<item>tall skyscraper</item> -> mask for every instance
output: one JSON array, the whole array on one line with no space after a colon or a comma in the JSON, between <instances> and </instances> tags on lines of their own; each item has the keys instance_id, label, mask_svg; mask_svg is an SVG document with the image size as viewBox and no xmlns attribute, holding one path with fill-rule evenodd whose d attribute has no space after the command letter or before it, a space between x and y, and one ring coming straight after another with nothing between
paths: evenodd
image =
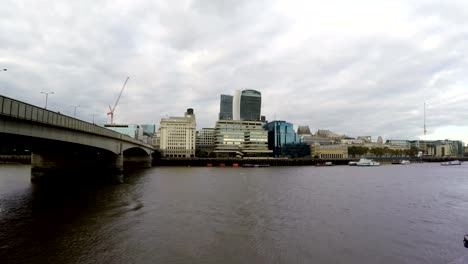
<instances>
[{"instance_id":1,"label":"tall skyscraper","mask_svg":"<svg viewBox=\"0 0 468 264\"><path fill-rule=\"evenodd\" d=\"M253 90L243 90L241 94L240 107L240 120L260 121L261 103L261 93L257 91Z\"/></svg>"},{"instance_id":2,"label":"tall skyscraper","mask_svg":"<svg viewBox=\"0 0 468 264\"><path fill-rule=\"evenodd\" d=\"M235 90L234 96L226 95L221 95L220 107L219 120L236 120L257 121L261 121L260 111L261 113L261 93L257 91L253 90Z\"/></svg>"},{"instance_id":3,"label":"tall skyscraper","mask_svg":"<svg viewBox=\"0 0 468 264\"><path fill-rule=\"evenodd\" d=\"M233 96L229 95L223 95L222 93L220 100L220 107L219 120L232 120L233 118Z\"/></svg>"}]
</instances>

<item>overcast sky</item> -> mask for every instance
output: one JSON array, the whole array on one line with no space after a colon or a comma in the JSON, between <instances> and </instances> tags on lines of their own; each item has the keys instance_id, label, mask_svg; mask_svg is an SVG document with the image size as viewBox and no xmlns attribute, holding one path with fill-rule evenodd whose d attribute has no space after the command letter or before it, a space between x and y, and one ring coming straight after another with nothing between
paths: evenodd
<instances>
[{"instance_id":1,"label":"overcast sky","mask_svg":"<svg viewBox=\"0 0 468 264\"><path fill-rule=\"evenodd\" d=\"M394 0L314 1L310 0L258 1L249 0L93 1L3 0L0 9L0 67L9 69L0 73L0 94L43 107L46 99L40 91L51 91L48 108L71 115L76 104L78 118L90 121L94 113L97 122L108 122L108 104L113 105L126 77L130 79L115 112L115 120L120 123L156 123L158 128L161 117L182 116L187 108L194 108L198 127L214 127L219 112L220 94L233 94L235 89L253 89L262 92L262 114L269 120L284 120L297 125L309 125L311 130L329 129L336 133L354 136L371 135L375 141L378 135L386 139L423 139L424 105L426 101L427 139L456 139L468 141L468 1Z\"/></svg>"}]
</instances>

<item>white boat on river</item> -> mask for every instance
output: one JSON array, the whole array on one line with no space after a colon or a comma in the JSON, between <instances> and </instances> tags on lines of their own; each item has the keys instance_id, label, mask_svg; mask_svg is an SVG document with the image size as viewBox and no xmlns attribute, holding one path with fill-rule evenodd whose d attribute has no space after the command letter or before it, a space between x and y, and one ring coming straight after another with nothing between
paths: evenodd
<instances>
[{"instance_id":1,"label":"white boat on river","mask_svg":"<svg viewBox=\"0 0 468 264\"><path fill-rule=\"evenodd\" d=\"M380 163L370 159L362 158L356 163L355 167L356 166L380 166Z\"/></svg>"},{"instance_id":2,"label":"white boat on river","mask_svg":"<svg viewBox=\"0 0 468 264\"><path fill-rule=\"evenodd\" d=\"M457 160L453 160L453 161L442 162L441 165L444 166L459 165L461 165L461 161Z\"/></svg>"}]
</instances>

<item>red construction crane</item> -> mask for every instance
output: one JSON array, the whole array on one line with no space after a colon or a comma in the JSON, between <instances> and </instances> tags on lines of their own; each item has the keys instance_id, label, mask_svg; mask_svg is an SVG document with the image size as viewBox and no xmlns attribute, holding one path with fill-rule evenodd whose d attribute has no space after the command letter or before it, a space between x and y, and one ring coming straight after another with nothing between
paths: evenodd
<instances>
[{"instance_id":1,"label":"red construction crane","mask_svg":"<svg viewBox=\"0 0 468 264\"><path fill-rule=\"evenodd\" d=\"M111 108L110 104L109 106L110 112L107 113L107 115L110 115L110 124L114 124L113 121L114 112L116 107L117 106L123 91L129 79L129 77L127 77L119 94L115 103L113 107Z\"/></svg>"}]
</instances>

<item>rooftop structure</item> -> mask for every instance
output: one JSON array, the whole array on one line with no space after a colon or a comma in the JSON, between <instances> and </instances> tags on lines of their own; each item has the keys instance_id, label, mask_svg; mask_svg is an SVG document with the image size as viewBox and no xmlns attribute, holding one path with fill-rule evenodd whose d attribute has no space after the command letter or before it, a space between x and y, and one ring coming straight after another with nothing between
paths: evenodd
<instances>
[{"instance_id":1,"label":"rooftop structure","mask_svg":"<svg viewBox=\"0 0 468 264\"><path fill-rule=\"evenodd\" d=\"M312 134L310 130L309 126L298 126L297 133L301 135L307 134L310 135Z\"/></svg>"}]
</instances>

